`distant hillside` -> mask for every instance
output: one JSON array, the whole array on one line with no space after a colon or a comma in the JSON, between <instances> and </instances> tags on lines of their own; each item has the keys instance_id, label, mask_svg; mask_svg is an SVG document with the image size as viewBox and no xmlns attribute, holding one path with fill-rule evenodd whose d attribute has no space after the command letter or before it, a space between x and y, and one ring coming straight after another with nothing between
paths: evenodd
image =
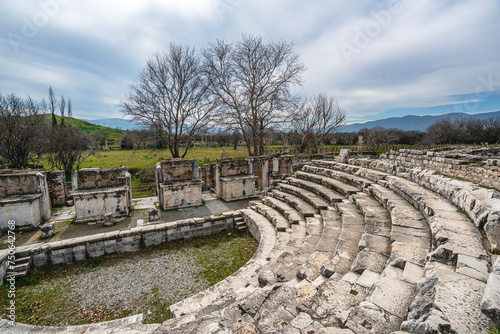
<instances>
[{"instance_id":1,"label":"distant hillside","mask_svg":"<svg viewBox=\"0 0 500 334\"><path fill-rule=\"evenodd\" d=\"M88 120L84 120L86 121L93 124L99 125L110 128L124 130L138 130L142 128L143 124L140 122L134 121L118 118L107 118L109 119Z\"/></svg>"},{"instance_id":2,"label":"distant hillside","mask_svg":"<svg viewBox=\"0 0 500 334\"><path fill-rule=\"evenodd\" d=\"M90 134L101 133L108 139L108 141L112 142L116 141L123 131L116 129L104 126L93 124L87 121L75 118L71 118L73 125L82 131ZM61 121L61 117L56 115L58 123L62 122ZM51 115L46 115L46 117L50 119ZM65 117L65 121L68 122L68 117Z\"/></svg>"},{"instance_id":3,"label":"distant hillside","mask_svg":"<svg viewBox=\"0 0 500 334\"><path fill-rule=\"evenodd\" d=\"M445 119L470 118L484 119L500 117L500 111L485 113L471 115L463 113L452 113L434 116L430 115L424 116L419 116L411 115L400 117L394 117L362 123L356 123L344 126L339 130L342 132L356 132L362 129L367 128L381 127L386 128L396 128L407 131L413 130L420 131L425 131L427 127L433 124L437 120Z\"/></svg>"}]
</instances>

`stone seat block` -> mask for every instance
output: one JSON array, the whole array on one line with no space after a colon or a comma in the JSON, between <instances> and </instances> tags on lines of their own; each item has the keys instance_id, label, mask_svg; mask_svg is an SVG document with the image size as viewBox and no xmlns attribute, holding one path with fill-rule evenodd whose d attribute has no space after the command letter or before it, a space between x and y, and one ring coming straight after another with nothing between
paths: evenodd
<instances>
[{"instance_id":1,"label":"stone seat block","mask_svg":"<svg viewBox=\"0 0 500 334\"><path fill-rule=\"evenodd\" d=\"M294 195L273 189L270 194L272 196L287 203L293 207L305 217L313 217L316 213L316 209L311 205L300 198Z\"/></svg>"},{"instance_id":2,"label":"stone seat block","mask_svg":"<svg viewBox=\"0 0 500 334\"><path fill-rule=\"evenodd\" d=\"M315 169L312 170L308 169L306 171L301 171L296 173L295 177L313 182L324 185L326 187L340 193L344 195L349 195L358 192L360 189L355 187L320 174L315 174L322 172Z\"/></svg>"}]
</instances>

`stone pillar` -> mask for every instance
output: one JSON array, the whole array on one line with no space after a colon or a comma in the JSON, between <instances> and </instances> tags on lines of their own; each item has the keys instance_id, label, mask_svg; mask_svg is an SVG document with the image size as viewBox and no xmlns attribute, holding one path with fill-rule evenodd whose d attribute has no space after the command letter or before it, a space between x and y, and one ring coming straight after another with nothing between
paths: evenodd
<instances>
[{"instance_id":1,"label":"stone pillar","mask_svg":"<svg viewBox=\"0 0 500 334\"><path fill-rule=\"evenodd\" d=\"M279 168L280 158L278 157L274 157L273 160L273 173L275 174L279 174Z\"/></svg>"},{"instance_id":2,"label":"stone pillar","mask_svg":"<svg viewBox=\"0 0 500 334\"><path fill-rule=\"evenodd\" d=\"M133 206L132 197L132 192L131 179L131 175L128 171L125 175L125 181L126 185L128 188L127 194L128 200L128 209L129 211L133 209L132 206ZM128 212L127 213L128 215Z\"/></svg>"},{"instance_id":3,"label":"stone pillar","mask_svg":"<svg viewBox=\"0 0 500 334\"><path fill-rule=\"evenodd\" d=\"M251 160L249 159L251 158L247 158L248 164L248 175L253 175L253 164Z\"/></svg>"},{"instance_id":4,"label":"stone pillar","mask_svg":"<svg viewBox=\"0 0 500 334\"><path fill-rule=\"evenodd\" d=\"M364 137L364 132L360 131L358 134L358 156L361 156L363 151Z\"/></svg>"},{"instance_id":5,"label":"stone pillar","mask_svg":"<svg viewBox=\"0 0 500 334\"><path fill-rule=\"evenodd\" d=\"M37 191L42 194L40 211L42 220L46 220L50 219L51 215L51 207L50 200L47 183L46 178L46 176L41 173L37 173L36 175L37 185Z\"/></svg>"},{"instance_id":6,"label":"stone pillar","mask_svg":"<svg viewBox=\"0 0 500 334\"><path fill-rule=\"evenodd\" d=\"M215 183L216 181L215 189L216 195L218 198L222 198L222 190L220 176L221 178L221 166L218 164L216 164L215 167Z\"/></svg>"},{"instance_id":7,"label":"stone pillar","mask_svg":"<svg viewBox=\"0 0 500 334\"><path fill-rule=\"evenodd\" d=\"M262 189L269 187L269 179L268 175L269 171L269 159L266 159L262 167Z\"/></svg>"},{"instance_id":8,"label":"stone pillar","mask_svg":"<svg viewBox=\"0 0 500 334\"><path fill-rule=\"evenodd\" d=\"M200 177L200 171L199 162L198 158L194 158L196 159L193 159L193 169L192 173L193 175L193 179L199 179Z\"/></svg>"},{"instance_id":9,"label":"stone pillar","mask_svg":"<svg viewBox=\"0 0 500 334\"><path fill-rule=\"evenodd\" d=\"M78 173L76 170L72 172L72 177L71 175L72 183L72 191L76 191L78 188Z\"/></svg>"},{"instance_id":10,"label":"stone pillar","mask_svg":"<svg viewBox=\"0 0 500 334\"><path fill-rule=\"evenodd\" d=\"M155 174L156 184L157 196L159 201L159 205L162 206L163 206L163 194L162 194L160 185L162 182L163 181L162 178L161 163L159 162L155 164Z\"/></svg>"}]
</instances>

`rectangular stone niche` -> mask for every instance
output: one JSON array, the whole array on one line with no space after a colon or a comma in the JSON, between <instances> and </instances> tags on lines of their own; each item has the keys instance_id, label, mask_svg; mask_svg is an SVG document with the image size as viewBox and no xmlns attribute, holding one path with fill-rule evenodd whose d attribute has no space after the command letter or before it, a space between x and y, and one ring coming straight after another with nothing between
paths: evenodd
<instances>
[{"instance_id":1,"label":"rectangular stone niche","mask_svg":"<svg viewBox=\"0 0 500 334\"><path fill-rule=\"evenodd\" d=\"M160 206L165 210L169 210L202 205L202 191L203 183L200 177L200 171L198 158L190 160L184 159L170 159L164 160L156 164L155 172L157 191Z\"/></svg>"},{"instance_id":2,"label":"rectangular stone niche","mask_svg":"<svg viewBox=\"0 0 500 334\"><path fill-rule=\"evenodd\" d=\"M221 193L221 198L226 201L232 201L254 197L256 194L255 184L258 177L253 175L245 175L247 176L225 177L220 177Z\"/></svg>"}]
</instances>

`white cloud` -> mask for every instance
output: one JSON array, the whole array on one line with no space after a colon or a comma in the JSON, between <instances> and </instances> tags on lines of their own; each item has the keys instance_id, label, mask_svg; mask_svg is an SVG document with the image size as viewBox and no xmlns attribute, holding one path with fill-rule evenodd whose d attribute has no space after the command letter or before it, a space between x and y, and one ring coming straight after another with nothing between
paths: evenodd
<instances>
[{"instance_id":1,"label":"white cloud","mask_svg":"<svg viewBox=\"0 0 500 334\"><path fill-rule=\"evenodd\" d=\"M386 16L390 1L376 2L366 0L351 2L342 1L256 0L195 0L103 1L47 0L36 2L25 0L5 0L0 3L0 10L6 14L0 23L0 46L5 52L0 55L0 84L3 91L12 91L22 95L45 96L48 85L58 87L78 105L84 118L115 117L119 115L115 105L151 53L165 49L170 41L195 45L198 49L219 37L237 39L242 33L262 35L266 39L293 41L307 68L302 94L324 92L334 94L353 119L371 118L390 109L423 108L456 104L463 100L482 100L473 96L481 78L493 74L500 78L499 44L500 36L500 7L496 0L461 0L450 2L403 0L399 11ZM45 12L41 5L56 1L61 5L15 55L7 39L9 33L22 34L23 25ZM341 47L347 43L357 49L348 62ZM363 33L369 37L368 43L360 45Z\"/></svg>"}]
</instances>

